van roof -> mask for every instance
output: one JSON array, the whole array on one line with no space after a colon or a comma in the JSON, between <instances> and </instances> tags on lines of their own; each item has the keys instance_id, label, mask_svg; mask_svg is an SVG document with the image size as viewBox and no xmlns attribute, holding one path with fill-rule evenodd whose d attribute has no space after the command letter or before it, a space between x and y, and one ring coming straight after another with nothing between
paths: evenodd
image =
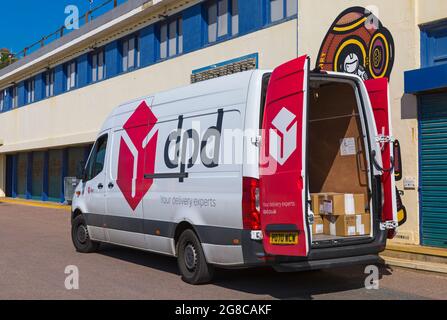
<instances>
[{"instance_id":1,"label":"van roof","mask_svg":"<svg viewBox=\"0 0 447 320\"><path fill-rule=\"evenodd\" d=\"M243 99L248 99L249 87L252 79L258 79L271 70L251 70L204 81L176 88L149 95L134 99L119 106L114 109L104 122L100 132L102 132L116 126L117 122L113 119L117 119L125 114L129 114L133 112L143 100L148 101L152 99L151 104L151 108L159 107L166 105L168 108L172 103L177 102L184 105L187 100L193 100L202 97L212 95L225 95L227 91L234 98L234 93ZM194 107L200 107L198 105Z\"/></svg>"},{"instance_id":2,"label":"van roof","mask_svg":"<svg viewBox=\"0 0 447 320\"><path fill-rule=\"evenodd\" d=\"M245 87L248 88L251 79L253 75L257 75L261 76L267 72L272 72L269 70L261 70L253 70L241 72L232 75L224 76L179 87L163 91L134 99L123 104L114 109L111 116L117 115L122 113L122 109L128 110L129 106L133 104L136 108L136 103L154 97L153 106L154 106L177 100L183 100L191 97L211 94L215 92L229 91Z\"/></svg>"}]
</instances>

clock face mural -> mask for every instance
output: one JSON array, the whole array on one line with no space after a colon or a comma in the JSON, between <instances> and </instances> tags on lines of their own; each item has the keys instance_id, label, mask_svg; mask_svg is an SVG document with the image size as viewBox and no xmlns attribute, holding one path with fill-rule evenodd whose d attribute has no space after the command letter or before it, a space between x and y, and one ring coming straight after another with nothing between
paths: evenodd
<instances>
[{"instance_id":1,"label":"clock face mural","mask_svg":"<svg viewBox=\"0 0 447 320\"><path fill-rule=\"evenodd\" d=\"M317 68L328 71L344 72L358 75L364 80L378 78L390 78L392 69L394 64L395 52L393 37L389 31L374 14L362 7L353 7L346 10L340 14L330 28L324 40L320 49L317 61Z\"/></svg>"}]
</instances>

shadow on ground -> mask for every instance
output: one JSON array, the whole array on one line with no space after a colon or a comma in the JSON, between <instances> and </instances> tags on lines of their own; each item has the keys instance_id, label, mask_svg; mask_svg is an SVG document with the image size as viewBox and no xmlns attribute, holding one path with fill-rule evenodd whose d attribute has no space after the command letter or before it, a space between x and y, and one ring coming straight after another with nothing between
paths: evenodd
<instances>
[{"instance_id":1,"label":"shadow on ground","mask_svg":"<svg viewBox=\"0 0 447 320\"><path fill-rule=\"evenodd\" d=\"M367 276L364 266L351 266L351 267L314 271L291 273L278 273L270 268L259 268L231 270L218 269L212 285L256 295L263 296L268 296L278 299L313 299L313 295L321 295L363 289L365 288L365 280ZM111 257L150 268L179 275L176 259L174 258L106 244L103 244L99 253ZM391 275L392 269L388 266L382 265L378 265L380 272L380 277Z\"/></svg>"}]
</instances>

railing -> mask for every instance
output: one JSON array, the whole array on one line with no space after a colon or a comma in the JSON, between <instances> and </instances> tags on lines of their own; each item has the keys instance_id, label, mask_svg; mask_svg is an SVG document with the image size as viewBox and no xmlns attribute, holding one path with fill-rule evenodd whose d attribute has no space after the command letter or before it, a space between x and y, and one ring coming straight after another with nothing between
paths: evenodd
<instances>
[{"instance_id":1,"label":"railing","mask_svg":"<svg viewBox=\"0 0 447 320\"><path fill-rule=\"evenodd\" d=\"M16 60L11 62L11 64L17 61L35 51L41 48L71 32L72 30L68 29L65 25L60 27L55 31L43 37L39 40L32 44L26 47L18 53L12 54ZM117 1L119 0L106 0L99 5L90 9L84 14L79 16L79 19L73 21L73 24L79 23L79 27L88 23L93 20L93 14L99 12L101 9L101 15L115 8L119 5L119 2L124 2L128 0ZM113 7L110 6L113 5Z\"/></svg>"}]
</instances>

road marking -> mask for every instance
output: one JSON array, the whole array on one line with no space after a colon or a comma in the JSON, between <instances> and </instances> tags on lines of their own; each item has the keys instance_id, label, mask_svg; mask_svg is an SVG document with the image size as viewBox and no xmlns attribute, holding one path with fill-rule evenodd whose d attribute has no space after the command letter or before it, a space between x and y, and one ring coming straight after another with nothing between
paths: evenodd
<instances>
[{"instance_id":1,"label":"road marking","mask_svg":"<svg viewBox=\"0 0 447 320\"><path fill-rule=\"evenodd\" d=\"M71 211L71 207L66 205L59 204L53 203L45 203L33 201L26 200L22 200L5 198L0 198L0 203L4 203L11 204L28 206L35 207L45 208L62 210L67 211Z\"/></svg>"}]
</instances>

